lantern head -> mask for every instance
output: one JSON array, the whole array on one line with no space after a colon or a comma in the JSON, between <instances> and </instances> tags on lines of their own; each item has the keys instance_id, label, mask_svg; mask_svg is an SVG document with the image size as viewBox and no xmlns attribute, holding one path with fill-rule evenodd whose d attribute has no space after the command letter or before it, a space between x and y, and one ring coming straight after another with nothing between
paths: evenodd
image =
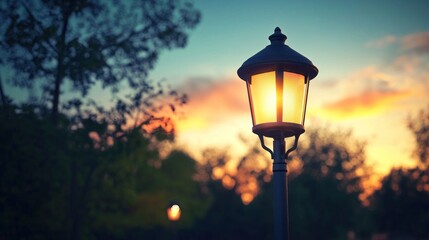
<instances>
[{"instance_id":1,"label":"lantern head","mask_svg":"<svg viewBox=\"0 0 429 240\"><path fill-rule=\"evenodd\" d=\"M316 77L318 70L311 61L288 46L284 44L287 37L281 33L281 29L277 27L274 33L269 38L271 44L244 62L237 72L240 78L246 81L249 101L251 111L253 126L252 131L260 136L273 137L283 137L298 136L304 132L304 126L306 107L310 80Z\"/></svg>"}]
</instances>

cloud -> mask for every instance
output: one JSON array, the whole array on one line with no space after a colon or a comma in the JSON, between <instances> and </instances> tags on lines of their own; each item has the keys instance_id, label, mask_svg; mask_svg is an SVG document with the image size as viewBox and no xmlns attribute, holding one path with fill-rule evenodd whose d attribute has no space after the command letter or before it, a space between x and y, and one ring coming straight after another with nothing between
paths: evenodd
<instances>
[{"instance_id":1,"label":"cloud","mask_svg":"<svg viewBox=\"0 0 429 240\"><path fill-rule=\"evenodd\" d=\"M422 60L421 58L414 56L407 54L409 55L403 55L399 56L392 62L392 66L396 71L400 71L407 74L413 74L421 68Z\"/></svg>"},{"instance_id":2,"label":"cloud","mask_svg":"<svg viewBox=\"0 0 429 240\"><path fill-rule=\"evenodd\" d=\"M418 32L403 36L399 36L387 35L381 38L370 41L366 44L367 47L374 48L384 48L396 44L401 49L406 52L410 52L420 54L424 54L429 53L429 31L427 32Z\"/></svg>"},{"instance_id":3,"label":"cloud","mask_svg":"<svg viewBox=\"0 0 429 240\"><path fill-rule=\"evenodd\" d=\"M387 112L399 109L410 112L418 105L414 104L421 101L428 102L427 91L429 91L429 65L422 60L422 56L412 55L402 55L398 57L384 66L369 66L361 69L347 76L342 80L338 80L336 85L329 89L322 88L317 90L318 99L324 99L315 107L313 116L320 116L328 119L339 120L364 117L381 116ZM334 92L338 94L331 94Z\"/></svg>"},{"instance_id":4,"label":"cloud","mask_svg":"<svg viewBox=\"0 0 429 240\"><path fill-rule=\"evenodd\" d=\"M177 124L179 131L191 131L195 130L199 131L214 125L223 123L229 119L237 116L246 114L250 116L246 89L244 81L236 79L227 79L215 81L204 79L199 80L194 78L184 84L179 88L188 93L190 101L183 109L186 114L184 118L180 119Z\"/></svg>"},{"instance_id":5,"label":"cloud","mask_svg":"<svg viewBox=\"0 0 429 240\"><path fill-rule=\"evenodd\" d=\"M429 32L418 32L420 33L415 33L405 36L401 38L401 48L407 51L418 53L422 54L429 53Z\"/></svg>"},{"instance_id":6,"label":"cloud","mask_svg":"<svg viewBox=\"0 0 429 240\"><path fill-rule=\"evenodd\" d=\"M394 104L399 101L404 99L410 95L408 91L380 91L368 90L370 91L363 92L357 95L353 95L339 100L334 102L328 103L324 105L322 111L328 116L332 118L342 119L349 118L364 117L382 113L394 107Z\"/></svg>"}]
</instances>

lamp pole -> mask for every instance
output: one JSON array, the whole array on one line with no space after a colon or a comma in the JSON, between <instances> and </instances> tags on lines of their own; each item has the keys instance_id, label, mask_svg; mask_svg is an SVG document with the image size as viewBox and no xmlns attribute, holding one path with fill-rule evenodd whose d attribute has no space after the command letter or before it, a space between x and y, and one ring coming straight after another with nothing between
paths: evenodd
<instances>
[{"instance_id":1,"label":"lamp pole","mask_svg":"<svg viewBox=\"0 0 429 240\"><path fill-rule=\"evenodd\" d=\"M289 239L288 196L287 171L287 165L285 157L285 140L279 136L278 138L274 138L273 149L273 167L274 207L274 228L275 230L274 235L275 239Z\"/></svg>"},{"instance_id":2,"label":"lamp pole","mask_svg":"<svg viewBox=\"0 0 429 240\"><path fill-rule=\"evenodd\" d=\"M318 70L311 61L285 44L286 36L282 33L278 26L269 38L272 43L245 61L237 72L238 76L246 82L253 126L252 131L259 136L262 148L270 153L273 160L274 216L274 236L276 240L289 240L288 195L287 172L287 162L288 154L297 148L299 136L305 132L304 125L309 86L311 80L317 76ZM273 149L268 148L264 142L264 137L273 138ZM287 150L285 138L294 137L294 144Z\"/></svg>"}]
</instances>

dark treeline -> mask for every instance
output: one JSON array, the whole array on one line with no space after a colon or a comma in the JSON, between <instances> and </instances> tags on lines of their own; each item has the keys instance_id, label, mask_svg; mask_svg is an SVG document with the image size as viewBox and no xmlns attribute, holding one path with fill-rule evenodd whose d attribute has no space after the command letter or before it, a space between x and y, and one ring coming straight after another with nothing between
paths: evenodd
<instances>
[{"instance_id":1,"label":"dark treeline","mask_svg":"<svg viewBox=\"0 0 429 240\"><path fill-rule=\"evenodd\" d=\"M86 119L82 122L83 126L75 129L70 119L61 115L58 127L53 125L49 112L38 107L25 105L18 107L11 104L1 108L0 121L1 154L0 183L0 227L1 239L144 239L268 239L272 238L273 215L271 173L267 163L263 168L256 161L269 162L256 144L250 144L249 152L239 161L235 173L227 170L227 163L231 160L225 151L213 149L207 150L204 154L205 161L198 163L184 152L174 149L166 154L164 150L174 141L174 135L161 128L148 132L141 129L128 130L112 143L102 138L100 133L107 134L102 122ZM362 183L372 172L365 164L364 144L354 141L350 134L321 127L313 130L308 130L298 151L289 162L289 197L291 233L293 239L376 239L428 239L429 170L423 159L417 167L410 169L393 169L383 179L381 188L374 191L366 200L362 201L364 190ZM182 215L178 222L169 222L166 213L167 206L173 201L180 204ZM423 119L415 118L412 122L428 121L426 112ZM419 134L429 126L420 126ZM424 144L419 144L424 150L428 147Z\"/></svg>"},{"instance_id":2,"label":"dark treeline","mask_svg":"<svg viewBox=\"0 0 429 240\"><path fill-rule=\"evenodd\" d=\"M121 2L76 0L78 1L1 1L0 6L0 48L2 73L0 77L0 239L271 239L273 222L272 192L270 162L257 143L246 143L250 148L233 169L228 165L232 160L224 149L208 149L203 153L204 159L197 162L184 152L174 148L174 116L176 109L187 102L187 96L172 89L164 82L149 79L148 75L163 50L185 47L189 31L198 25L200 14L188 1L129 1ZM367 197L363 183L372 175L371 168L365 165L365 144L355 140L349 132L335 131L323 125L307 131L297 151L289 161L289 189L291 233L292 239L428 239L429 205L429 145L429 110L423 110L421 114L409 120L409 128L416 138L416 151L417 167L410 169L394 169L383 179L381 187ZM167 206L173 202L178 202L183 212L178 223L167 220ZM108 90L109 104L103 105L89 93L96 85ZM6 91L5 83L29 91L27 101Z\"/></svg>"}]
</instances>

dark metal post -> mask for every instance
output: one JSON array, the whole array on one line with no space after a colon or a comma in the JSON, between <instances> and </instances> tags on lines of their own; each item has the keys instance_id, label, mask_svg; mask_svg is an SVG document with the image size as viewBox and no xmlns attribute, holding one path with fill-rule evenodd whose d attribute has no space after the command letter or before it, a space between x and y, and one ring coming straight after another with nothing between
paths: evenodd
<instances>
[{"instance_id":1,"label":"dark metal post","mask_svg":"<svg viewBox=\"0 0 429 240\"><path fill-rule=\"evenodd\" d=\"M287 178L286 174L287 170L285 155L285 142L284 138L280 137L274 138L273 155L273 171L274 205L274 240L289 240L289 230L288 207L288 201Z\"/></svg>"}]
</instances>

